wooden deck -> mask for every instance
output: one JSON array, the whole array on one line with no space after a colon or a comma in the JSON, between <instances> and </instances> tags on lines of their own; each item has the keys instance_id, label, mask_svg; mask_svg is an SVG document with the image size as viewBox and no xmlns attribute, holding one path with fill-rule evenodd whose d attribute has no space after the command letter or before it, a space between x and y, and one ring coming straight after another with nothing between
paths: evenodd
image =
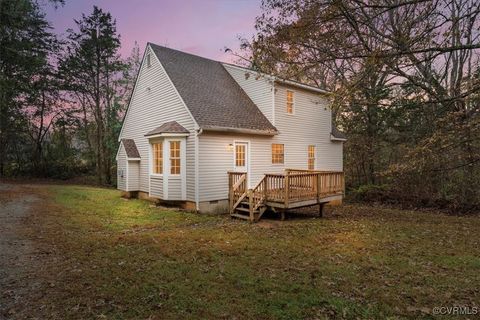
<instances>
[{"instance_id":1,"label":"wooden deck","mask_svg":"<svg viewBox=\"0 0 480 320\"><path fill-rule=\"evenodd\" d=\"M252 189L248 189L247 174L243 172L228 172L229 176L229 200L230 214L234 217L246 219L257 222L268 208L280 212L283 220L285 210L293 208L315 205L320 205L320 210L323 209L323 204L342 197L344 193L344 172L339 172L287 169L283 174L265 174L261 181Z\"/></svg>"}]
</instances>

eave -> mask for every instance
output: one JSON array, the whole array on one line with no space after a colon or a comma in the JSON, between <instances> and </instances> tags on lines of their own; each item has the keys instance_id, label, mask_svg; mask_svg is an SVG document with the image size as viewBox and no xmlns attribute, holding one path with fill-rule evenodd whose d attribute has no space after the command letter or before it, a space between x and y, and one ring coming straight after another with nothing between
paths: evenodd
<instances>
[{"instance_id":1,"label":"eave","mask_svg":"<svg viewBox=\"0 0 480 320\"><path fill-rule=\"evenodd\" d=\"M278 134L280 133L277 131L268 131L255 129L237 128L226 127L210 126L206 126L208 127L203 126L202 129L205 132L216 132L233 133L248 134L255 135L274 136Z\"/></svg>"}]
</instances>

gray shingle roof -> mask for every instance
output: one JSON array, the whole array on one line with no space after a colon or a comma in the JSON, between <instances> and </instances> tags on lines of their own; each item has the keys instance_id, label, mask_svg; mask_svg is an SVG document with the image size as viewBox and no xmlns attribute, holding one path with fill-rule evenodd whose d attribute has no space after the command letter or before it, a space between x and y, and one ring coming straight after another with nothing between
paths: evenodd
<instances>
[{"instance_id":1,"label":"gray shingle roof","mask_svg":"<svg viewBox=\"0 0 480 320\"><path fill-rule=\"evenodd\" d=\"M199 126L204 129L214 128L243 129L265 133L277 133L276 129L231 76L219 61L215 61L150 43L152 49L160 61Z\"/></svg>"},{"instance_id":2,"label":"gray shingle roof","mask_svg":"<svg viewBox=\"0 0 480 320\"><path fill-rule=\"evenodd\" d=\"M342 132L336 128L336 126L332 124L332 131L331 133L334 138L341 139L347 139L346 135Z\"/></svg>"},{"instance_id":3,"label":"gray shingle roof","mask_svg":"<svg viewBox=\"0 0 480 320\"><path fill-rule=\"evenodd\" d=\"M189 132L188 130L175 121L170 121L172 122L167 122L156 128L148 132L145 136L149 136L154 135L165 133L184 133L188 134Z\"/></svg>"},{"instance_id":4,"label":"gray shingle roof","mask_svg":"<svg viewBox=\"0 0 480 320\"><path fill-rule=\"evenodd\" d=\"M135 143L133 139L123 139L121 140L123 144L128 158L140 158L140 155Z\"/></svg>"}]
</instances>

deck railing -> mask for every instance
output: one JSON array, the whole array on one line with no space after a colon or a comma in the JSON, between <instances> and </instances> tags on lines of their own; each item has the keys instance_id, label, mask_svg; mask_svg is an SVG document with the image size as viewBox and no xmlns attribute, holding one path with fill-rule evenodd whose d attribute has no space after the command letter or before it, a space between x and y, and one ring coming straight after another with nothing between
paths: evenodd
<instances>
[{"instance_id":1,"label":"deck railing","mask_svg":"<svg viewBox=\"0 0 480 320\"><path fill-rule=\"evenodd\" d=\"M280 203L287 207L292 203L313 200L320 200L329 196L340 195L344 193L344 173L333 171L319 171L291 169L286 169L285 173L277 174L266 174L263 178L252 191L253 201L255 207L262 200L267 202ZM230 197L231 205L234 205L239 199L238 193L240 192L239 186L234 184L239 181L241 175L247 175L244 173L229 172L229 188L230 193L234 198ZM246 178L241 190L247 190Z\"/></svg>"},{"instance_id":2,"label":"deck railing","mask_svg":"<svg viewBox=\"0 0 480 320\"><path fill-rule=\"evenodd\" d=\"M290 203L323 198L344 193L344 176L343 172L312 171L305 170L286 170L285 174L265 174L266 181L267 197L267 201L284 203L288 205Z\"/></svg>"}]
</instances>

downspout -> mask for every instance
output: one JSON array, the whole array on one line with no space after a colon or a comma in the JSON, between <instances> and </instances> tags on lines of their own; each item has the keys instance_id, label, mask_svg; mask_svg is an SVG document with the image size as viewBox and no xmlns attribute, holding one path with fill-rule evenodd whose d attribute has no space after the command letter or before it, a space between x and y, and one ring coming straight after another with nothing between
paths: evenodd
<instances>
[{"instance_id":1,"label":"downspout","mask_svg":"<svg viewBox=\"0 0 480 320\"><path fill-rule=\"evenodd\" d=\"M196 209L195 210L197 214L199 211L199 138L198 136L202 134L203 130L202 128L199 128L195 130L195 205Z\"/></svg>"}]
</instances>

